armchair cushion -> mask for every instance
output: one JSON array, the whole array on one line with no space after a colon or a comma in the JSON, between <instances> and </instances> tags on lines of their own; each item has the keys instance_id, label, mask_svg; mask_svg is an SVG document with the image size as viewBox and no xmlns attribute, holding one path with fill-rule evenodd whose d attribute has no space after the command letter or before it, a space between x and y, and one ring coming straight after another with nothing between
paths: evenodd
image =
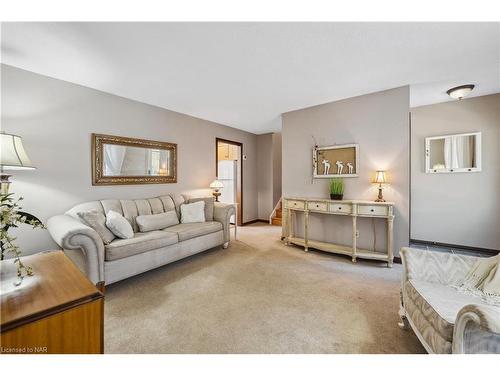
<instances>
[{"instance_id":1,"label":"armchair cushion","mask_svg":"<svg viewBox=\"0 0 500 375\"><path fill-rule=\"evenodd\" d=\"M409 297L427 320L440 335L447 341L451 341L453 336L453 327L458 313L465 305L472 304L482 304L480 297L464 294L457 291L454 287L417 280L408 281L406 287Z\"/></svg>"},{"instance_id":2,"label":"armchair cushion","mask_svg":"<svg viewBox=\"0 0 500 375\"><path fill-rule=\"evenodd\" d=\"M108 261L116 260L152 250L158 249L164 247L177 243L178 241L177 235L171 233L160 231L152 231L145 233L135 233L134 237L129 239L117 239L105 246L105 260Z\"/></svg>"},{"instance_id":3,"label":"armchair cushion","mask_svg":"<svg viewBox=\"0 0 500 375\"><path fill-rule=\"evenodd\" d=\"M179 241L183 241L208 234L217 232L223 230L223 227L221 223L214 221L198 223L185 223L172 226L161 231L166 232L174 233L178 235Z\"/></svg>"}]
</instances>

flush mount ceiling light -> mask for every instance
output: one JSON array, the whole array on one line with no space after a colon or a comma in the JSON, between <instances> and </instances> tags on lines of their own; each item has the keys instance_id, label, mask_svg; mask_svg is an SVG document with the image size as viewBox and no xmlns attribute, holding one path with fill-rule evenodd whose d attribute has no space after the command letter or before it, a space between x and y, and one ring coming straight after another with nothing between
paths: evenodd
<instances>
[{"instance_id":1,"label":"flush mount ceiling light","mask_svg":"<svg viewBox=\"0 0 500 375\"><path fill-rule=\"evenodd\" d=\"M466 84L468 85L463 85L452 88L447 91L447 93L451 98L458 99L460 100L466 96L474 89L475 85L471 84Z\"/></svg>"}]
</instances>

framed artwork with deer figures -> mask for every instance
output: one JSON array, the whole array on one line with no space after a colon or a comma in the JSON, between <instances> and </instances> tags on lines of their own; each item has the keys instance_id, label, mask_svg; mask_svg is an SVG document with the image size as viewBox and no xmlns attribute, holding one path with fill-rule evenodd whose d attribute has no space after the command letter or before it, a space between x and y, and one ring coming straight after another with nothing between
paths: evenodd
<instances>
[{"instance_id":1,"label":"framed artwork with deer figures","mask_svg":"<svg viewBox=\"0 0 500 375\"><path fill-rule=\"evenodd\" d=\"M343 145L326 146L320 147L316 145L313 149L313 178L319 178L348 177L358 177L359 159L359 144L345 144Z\"/></svg>"}]
</instances>

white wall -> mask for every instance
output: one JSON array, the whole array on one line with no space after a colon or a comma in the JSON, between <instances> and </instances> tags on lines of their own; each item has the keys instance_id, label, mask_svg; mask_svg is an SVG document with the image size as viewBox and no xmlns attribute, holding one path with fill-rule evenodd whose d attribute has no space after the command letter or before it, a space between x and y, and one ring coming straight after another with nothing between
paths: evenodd
<instances>
[{"instance_id":1,"label":"white wall","mask_svg":"<svg viewBox=\"0 0 500 375\"><path fill-rule=\"evenodd\" d=\"M328 179L312 179L312 150L315 138L320 146L351 143L359 143L359 178L345 178L345 188L344 199L359 199L374 200L377 195L377 188L371 182L377 169L387 170L391 186L384 191L385 199L395 202L394 243L395 254L398 254L399 248L408 244L409 232L409 87L398 88L338 101L283 114L282 144L283 170L283 196L318 197L329 198ZM311 215L311 238L351 244L351 218L319 215ZM360 234L359 243L360 247L371 248L373 241L371 219L359 219ZM379 221L377 225L377 249L382 249L385 245L385 223Z\"/></svg>"},{"instance_id":2,"label":"white wall","mask_svg":"<svg viewBox=\"0 0 500 375\"><path fill-rule=\"evenodd\" d=\"M411 124L412 140L411 232L412 239L500 250L500 94L497 94L444 103L413 108ZM477 173L425 174L425 137L482 131L482 171Z\"/></svg>"},{"instance_id":3,"label":"white wall","mask_svg":"<svg viewBox=\"0 0 500 375\"><path fill-rule=\"evenodd\" d=\"M22 136L26 150L37 169L33 171L15 171L11 191L24 197L23 208L45 221L51 216L62 213L79 202L107 198L145 198L173 192L187 192L193 194L208 194L208 186L215 177L215 137L242 142L247 159L244 163L244 222L258 218L256 177L257 163L256 135L232 128L73 84L32 73L9 66L1 65L2 113L2 130ZM178 183L171 184L114 186L91 186L91 132L172 142L178 144ZM47 231L24 228L13 232L19 237L18 242L25 254L43 250L56 248Z\"/></svg>"}]
</instances>

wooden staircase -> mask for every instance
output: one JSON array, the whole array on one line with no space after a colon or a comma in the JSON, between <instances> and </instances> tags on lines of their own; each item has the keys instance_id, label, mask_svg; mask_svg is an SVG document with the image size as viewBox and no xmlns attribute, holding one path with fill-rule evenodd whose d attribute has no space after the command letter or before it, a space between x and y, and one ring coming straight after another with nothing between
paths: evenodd
<instances>
[{"instance_id":1,"label":"wooden staircase","mask_svg":"<svg viewBox=\"0 0 500 375\"><path fill-rule=\"evenodd\" d=\"M275 210L274 214L271 218L271 224L274 225L278 226L282 226L282 213L281 200Z\"/></svg>"}]
</instances>

